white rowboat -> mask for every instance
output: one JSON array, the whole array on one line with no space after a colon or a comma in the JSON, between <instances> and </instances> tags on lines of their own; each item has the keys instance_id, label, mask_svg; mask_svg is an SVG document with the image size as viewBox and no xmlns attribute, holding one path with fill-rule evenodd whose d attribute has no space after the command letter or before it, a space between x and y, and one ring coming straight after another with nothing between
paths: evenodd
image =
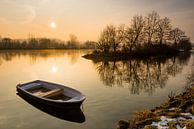
<instances>
[{"instance_id":1,"label":"white rowboat","mask_svg":"<svg viewBox=\"0 0 194 129\"><path fill-rule=\"evenodd\" d=\"M30 83L19 84L16 86L18 93L22 94L32 99L51 106L63 108L67 108L80 107L84 100L85 100L85 96L80 92L74 89L62 85L49 82L42 81L40 80L35 80L37 81L28 82Z\"/></svg>"}]
</instances>

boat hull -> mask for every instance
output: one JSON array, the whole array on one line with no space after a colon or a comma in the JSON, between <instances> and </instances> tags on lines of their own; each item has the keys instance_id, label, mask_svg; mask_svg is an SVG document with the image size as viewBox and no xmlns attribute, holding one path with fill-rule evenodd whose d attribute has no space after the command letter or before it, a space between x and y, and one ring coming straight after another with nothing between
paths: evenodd
<instances>
[{"instance_id":1,"label":"boat hull","mask_svg":"<svg viewBox=\"0 0 194 129\"><path fill-rule=\"evenodd\" d=\"M17 89L18 93L19 93L26 96L27 97L28 97L36 101L38 101L42 103L43 104L44 104L55 107L60 108L79 108L83 102L70 103L64 102L59 102L61 103L45 100L46 99L42 99L33 95L29 94L18 88Z\"/></svg>"},{"instance_id":2,"label":"boat hull","mask_svg":"<svg viewBox=\"0 0 194 129\"><path fill-rule=\"evenodd\" d=\"M18 87L17 88L17 92L25 96L30 98L43 104L59 108L80 108L81 104L82 106L83 101L75 102L69 102L63 101L65 102L50 101L47 99L41 99L41 98L28 93Z\"/></svg>"}]
</instances>

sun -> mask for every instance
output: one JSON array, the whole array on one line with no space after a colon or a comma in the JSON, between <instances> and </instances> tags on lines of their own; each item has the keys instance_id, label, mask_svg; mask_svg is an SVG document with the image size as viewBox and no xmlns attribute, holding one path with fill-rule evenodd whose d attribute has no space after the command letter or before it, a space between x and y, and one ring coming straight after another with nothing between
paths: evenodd
<instances>
[{"instance_id":1,"label":"sun","mask_svg":"<svg viewBox=\"0 0 194 129\"><path fill-rule=\"evenodd\" d=\"M53 30L54 29L56 28L56 24L53 20L50 24L50 26Z\"/></svg>"},{"instance_id":2,"label":"sun","mask_svg":"<svg viewBox=\"0 0 194 129\"><path fill-rule=\"evenodd\" d=\"M56 66L52 66L51 70L54 74L55 73L57 72L57 67Z\"/></svg>"}]
</instances>

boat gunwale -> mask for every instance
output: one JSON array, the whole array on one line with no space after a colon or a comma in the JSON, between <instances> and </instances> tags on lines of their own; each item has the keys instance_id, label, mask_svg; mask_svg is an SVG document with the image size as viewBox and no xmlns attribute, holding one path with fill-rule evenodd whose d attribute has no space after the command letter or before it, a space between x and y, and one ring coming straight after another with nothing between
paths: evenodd
<instances>
[{"instance_id":1,"label":"boat gunwale","mask_svg":"<svg viewBox=\"0 0 194 129\"><path fill-rule=\"evenodd\" d=\"M63 85L50 82L48 82L40 80L36 80L31 82L20 84L17 85L16 88L21 90L27 94L31 96L33 96L39 99L41 99L47 101L59 103L77 103L82 102L86 99L85 95L84 95L79 91L77 90ZM31 93L27 91L22 88L21 87L28 84L34 83L38 83L40 82L46 83L48 84L60 86L64 88L63 90L65 90L65 88L75 91L79 93L80 100L76 100L74 99L73 101L69 101L55 100L51 99L38 96L34 95Z\"/></svg>"}]
</instances>

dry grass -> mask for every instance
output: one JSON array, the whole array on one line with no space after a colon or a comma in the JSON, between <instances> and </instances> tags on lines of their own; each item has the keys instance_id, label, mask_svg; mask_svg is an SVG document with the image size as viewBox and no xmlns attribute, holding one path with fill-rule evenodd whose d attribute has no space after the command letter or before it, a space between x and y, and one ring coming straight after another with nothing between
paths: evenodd
<instances>
[{"instance_id":1,"label":"dry grass","mask_svg":"<svg viewBox=\"0 0 194 129\"><path fill-rule=\"evenodd\" d=\"M148 110L145 110L141 112L136 112L135 115L134 119L137 121L139 121L144 120L150 118L154 118L158 116L154 113Z\"/></svg>"}]
</instances>

